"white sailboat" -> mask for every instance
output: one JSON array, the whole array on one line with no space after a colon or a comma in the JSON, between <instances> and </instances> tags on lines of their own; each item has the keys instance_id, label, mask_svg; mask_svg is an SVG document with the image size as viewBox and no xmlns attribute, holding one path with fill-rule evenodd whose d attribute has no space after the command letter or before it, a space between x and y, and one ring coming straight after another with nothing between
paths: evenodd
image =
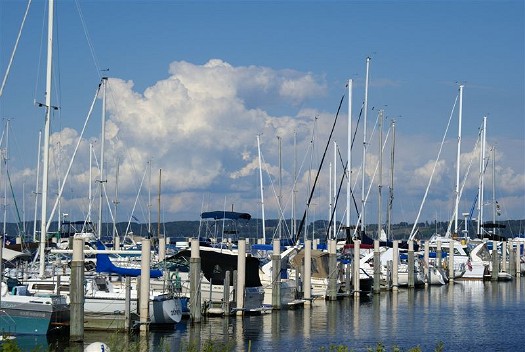
<instances>
[{"instance_id":1,"label":"white sailboat","mask_svg":"<svg viewBox=\"0 0 525 352\"><path fill-rule=\"evenodd\" d=\"M4 240L2 243L0 253L0 273L2 277L0 299L0 330L4 333L45 335L61 327L69 326L69 307L64 296L56 295L38 296L31 293L27 290L27 286L22 284L17 280L4 281L1 255L3 254ZM54 0L49 0L48 19L48 38L46 99L45 140L44 155L45 165L47 165L48 159L49 133L49 124L53 108L51 104L51 88L52 56ZM42 197L42 229L46 229L46 224L47 182L48 170L46 166L44 170ZM40 269L42 274L45 266L44 256L46 232L42 230L40 242Z\"/></svg>"}]
</instances>

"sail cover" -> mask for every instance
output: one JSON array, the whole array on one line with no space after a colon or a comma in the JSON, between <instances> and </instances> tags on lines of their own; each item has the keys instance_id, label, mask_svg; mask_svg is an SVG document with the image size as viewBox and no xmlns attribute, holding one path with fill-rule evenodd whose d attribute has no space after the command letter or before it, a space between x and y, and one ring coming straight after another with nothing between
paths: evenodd
<instances>
[{"instance_id":1,"label":"sail cover","mask_svg":"<svg viewBox=\"0 0 525 352\"><path fill-rule=\"evenodd\" d=\"M216 220L223 219L237 220L240 219L249 220L251 219L251 215L247 213L243 213L230 211L213 211L209 212L204 212L201 214L201 218L204 219L212 219Z\"/></svg>"},{"instance_id":2,"label":"sail cover","mask_svg":"<svg viewBox=\"0 0 525 352\"><path fill-rule=\"evenodd\" d=\"M141 268L131 268L119 267L112 263L110 259L108 254L102 254L100 253L95 255L97 260L96 265L96 272L102 273L112 273L120 275L133 277L137 277L141 275ZM162 276L162 271L158 269L150 269L150 278L157 278ZM102 250L106 249L104 245L99 241L97 241L96 246L98 250Z\"/></svg>"},{"instance_id":3,"label":"sail cover","mask_svg":"<svg viewBox=\"0 0 525 352\"><path fill-rule=\"evenodd\" d=\"M200 250L201 266L202 271L207 280L216 285L223 285L227 271L229 271L231 276L229 277L233 279L233 271L237 269L237 264L238 258L237 254L231 254L210 250ZM259 261L257 258L248 256L246 259L245 274L246 272L245 281L246 287L256 287L261 286L259 274ZM185 256L188 262L191 257L191 250L182 250L175 255L176 258ZM234 284L232 279L230 281L230 286Z\"/></svg>"}]
</instances>

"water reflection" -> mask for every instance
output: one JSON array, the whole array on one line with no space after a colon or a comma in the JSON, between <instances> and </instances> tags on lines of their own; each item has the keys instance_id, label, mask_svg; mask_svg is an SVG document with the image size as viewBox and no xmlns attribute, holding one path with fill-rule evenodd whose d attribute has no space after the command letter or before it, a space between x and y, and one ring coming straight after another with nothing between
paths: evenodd
<instances>
[{"instance_id":1,"label":"water reflection","mask_svg":"<svg viewBox=\"0 0 525 352\"><path fill-rule=\"evenodd\" d=\"M283 310L257 316L252 316L204 319L200 324L193 324L186 319L170 331L151 331L146 344L141 344L140 351L184 351L190 344L200 350L210 341L230 346L237 351L271 351L275 350L304 351L318 350L333 345L346 345L350 350L363 351L382 342L389 351L394 345L406 350L419 345L423 351L434 350L439 341L443 342L446 350L474 351L479 350L519 350L523 348L515 338L506 338L505 333L509 336L521 336L525 313L525 300L522 296L524 280L517 279L511 282L456 281L453 285L434 286L418 289L401 289L396 292L382 292L369 298L361 297L328 302L317 300L297 310ZM23 351L33 351L35 346L48 344L51 351L62 351L69 347L68 340L48 340L44 337L26 337L18 339ZM116 334L103 332L86 332L84 346L96 341L110 342L115 339ZM130 336L129 343L139 343L139 336ZM124 342L126 335L118 335L117 338Z\"/></svg>"}]
</instances>

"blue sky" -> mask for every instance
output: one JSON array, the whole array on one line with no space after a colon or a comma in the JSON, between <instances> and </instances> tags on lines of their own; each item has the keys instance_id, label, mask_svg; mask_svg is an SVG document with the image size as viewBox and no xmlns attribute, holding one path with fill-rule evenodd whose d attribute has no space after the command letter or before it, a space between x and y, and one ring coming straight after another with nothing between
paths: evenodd
<instances>
[{"instance_id":1,"label":"blue sky","mask_svg":"<svg viewBox=\"0 0 525 352\"><path fill-rule=\"evenodd\" d=\"M385 134L392 118L396 119L396 145L394 221L415 221L460 83L464 83L462 139L462 179L470 160L473 164L464 190L460 212L470 210L477 191L479 168L474 147L483 116L488 116L487 150L496 145L496 197L503 209L500 219L525 218L525 19L524 1L285 1L60 1L56 2L53 99L61 108L52 121L57 160L51 165L53 178L65 171L102 74L109 76L106 163L108 202L114 201L116 184L116 160L120 160L118 221L129 220L136 199L135 216L145 222L149 203L154 214L157 206L148 201L148 190L156 198L159 169L162 169L162 220L196 220L202 211L232 208L261 217L256 136L261 133L261 149L265 163L264 172L266 217L278 217L277 202L271 184L278 185L278 135L282 142L284 211L289 218L294 155L293 134L297 132L296 163L303 165L297 173L297 217L304 212L310 178L314 177L342 94L346 95L334 137L346 159L347 127L347 79L353 78L354 125L364 99L365 57L371 56L368 125L369 134L373 129L379 108L385 110ZM19 204L24 198L26 218L33 218L38 132L43 126L43 110L34 107L33 100L44 101L45 73L45 1L33 1L0 104L0 116L10 119L9 168ZM457 106L440 160L420 220L447 220L453 210L457 124ZM77 219L85 217L89 179L88 146L90 140L100 147L100 99L88 128L62 202L62 211ZM0 66L3 79L26 6L25 1L3 1L0 5ZM334 159L331 145L312 208L312 218L327 218L328 211L329 164ZM373 184L368 201L367 222L377 223L377 178L372 181L373 170L367 170L366 184ZM363 136L360 128L352 165L353 175L359 175ZM369 137L369 166L378 160L378 133ZM487 203L492 201L492 171L488 167L485 178ZM385 152L383 187L388 188L389 155ZM14 221L14 201L8 196L8 218ZM140 184L150 160L153 177L147 176L141 189ZM338 205L339 221L346 203L344 198ZM362 196L360 180L354 190L358 199ZM492 204L487 204L485 212L491 215Z\"/></svg>"}]
</instances>

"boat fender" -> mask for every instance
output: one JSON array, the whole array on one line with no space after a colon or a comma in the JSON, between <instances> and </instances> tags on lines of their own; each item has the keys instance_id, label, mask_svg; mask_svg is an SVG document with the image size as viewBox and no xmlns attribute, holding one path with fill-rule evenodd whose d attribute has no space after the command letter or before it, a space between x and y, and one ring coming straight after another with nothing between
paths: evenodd
<instances>
[{"instance_id":1,"label":"boat fender","mask_svg":"<svg viewBox=\"0 0 525 352\"><path fill-rule=\"evenodd\" d=\"M84 352L110 352L110 349L105 343L101 342L94 342L87 346L84 350Z\"/></svg>"},{"instance_id":2,"label":"boat fender","mask_svg":"<svg viewBox=\"0 0 525 352\"><path fill-rule=\"evenodd\" d=\"M6 296L6 295L8 292L8 287L6 283L2 282L1 285L1 296Z\"/></svg>"}]
</instances>

